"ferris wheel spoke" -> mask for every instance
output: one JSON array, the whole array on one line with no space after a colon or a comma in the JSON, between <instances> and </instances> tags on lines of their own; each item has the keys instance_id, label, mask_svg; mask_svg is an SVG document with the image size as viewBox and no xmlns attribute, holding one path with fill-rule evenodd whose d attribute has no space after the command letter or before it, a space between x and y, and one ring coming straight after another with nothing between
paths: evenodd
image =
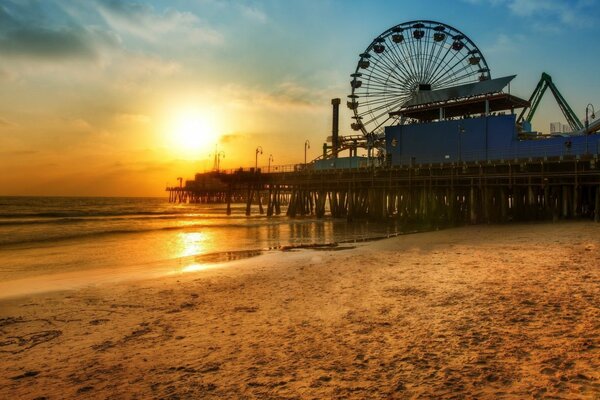
<instances>
[{"instance_id":1,"label":"ferris wheel spoke","mask_svg":"<svg viewBox=\"0 0 600 400\"><path fill-rule=\"evenodd\" d=\"M431 52L429 55L429 61L425 73L425 81L430 84L431 73L433 68L435 67L436 63L439 59L440 54L444 49L444 45L445 41L444 41L432 46Z\"/></svg>"},{"instance_id":2,"label":"ferris wheel spoke","mask_svg":"<svg viewBox=\"0 0 600 400\"><path fill-rule=\"evenodd\" d=\"M389 74L388 78L396 77L394 72L396 68L397 64L394 59L391 58L390 53L386 51L387 52L381 53L380 58L381 67L383 71L382 72Z\"/></svg>"},{"instance_id":3,"label":"ferris wheel spoke","mask_svg":"<svg viewBox=\"0 0 600 400\"><path fill-rule=\"evenodd\" d=\"M399 95L388 96L386 97L381 96L377 96L377 98L372 98L366 99L363 102L359 103L366 112L383 104L387 104L387 103L395 101L401 98L403 99L409 96L399 94Z\"/></svg>"},{"instance_id":4,"label":"ferris wheel spoke","mask_svg":"<svg viewBox=\"0 0 600 400\"><path fill-rule=\"evenodd\" d=\"M460 60L455 62L455 61L459 53L455 52L452 57L449 58L445 63L442 68L438 71L436 75L431 77L431 83L433 84L437 82L440 77L442 77L448 74L452 73L453 69L463 60L468 56L468 54L464 55L462 59L458 59Z\"/></svg>"},{"instance_id":5,"label":"ferris wheel spoke","mask_svg":"<svg viewBox=\"0 0 600 400\"><path fill-rule=\"evenodd\" d=\"M448 82L457 82L456 76L461 76L464 71L468 71L467 75L477 76L478 72L467 63L463 65L455 67L452 71L452 73L445 76L440 77L436 82L437 85L446 86L448 85Z\"/></svg>"},{"instance_id":6,"label":"ferris wheel spoke","mask_svg":"<svg viewBox=\"0 0 600 400\"><path fill-rule=\"evenodd\" d=\"M384 87L375 87L367 92L359 94L360 97L367 98L377 96L392 96L403 95L407 93L407 91L405 90L388 90Z\"/></svg>"},{"instance_id":7,"label":"ferris wheel spoke","mask_svg":"<svg viewBox=\"0 0 600 400\"><path fill-rule=\"evenodd\" d=\"M419 69L415 47L415 43L414 43L416 39L410 39L409 41L408 39L407 52L408 50L410 56L409 59L410 62L413 67L413 69L415 72L415 76L418 81L420 81L419 70Z\"/></svg>"},{"instance_id":8,"label":"ferris wheel spoke","mask_svg":"<svg viewBox=\"0 0 600 400\"><path fill-rule=\"evenodd\" d=\"M392 118L392 117L388 115L388 117L384 120L379 123L372 131L375 132L379 130L384 124Z\"/></svg>"},{"instance_id":9,"label":"ferris wheel spoke","mask_svg":"<svg viewBox=\"0 0 600 400\"><path fill-rule=\"evenodd\" d=\"M389 117L389 107L380 107L380 108L371 112L373 116L373 118L362 123L368 124L373 123L371 122L377 121L382 117L386 116L386 119L390 118ZM400 105L398 104L400 103L396 102L392 104L396 104Z\"/></svg>"},{"instance_id":10,"label":"ferris wheel spoke","mask_svg":"<svg viewBox=\"0 0 600 400\"><path fill-rule=\"evenodd\" d=\"M420 40L420 61L421 71L420 75L421 79L421 83L425 83L425 73L427 65L427 60L431 43L429 32ZM426 29L429 31L429 28Z\"/></svg>"},{"instance_id":11,"label":"ferris wheel spoke","mask_svg":"<svg viewBox=\"0 0 600 400\"><path fill-rule=\"evenodd\" d=\"M390 71L397 81L400 82L405 78L412 75L410 71L406 69L405 61L395 50L396 46L389 45L389 51L386 51L386 56L392 64L392 68L390 68Z\"/></svg>"},{"instance_id":12,"label":"ferris wheel spoke","mask_svg":"<svg viewBox=\"0 0 600 400\"><path fill-rule=\"evenodd\" d=\"M458 61L451 66L448 70L451 73L445 74L447 75L438 74L438 76L432 79L432 83L438 83L438 81L443 80L444 80L457 74L458 72L454 69L458 66L470 55L467 53Z\"/></svg>"},{"instance_id":13,"label":"ferris wheel spoke","mask_svg":"<svg viewBox=\"0 0 600 400\"><path fill-rule=\"evenodd\" d=\"M428 79L430 85L433 78L444 65L445 64L444 60L446 60L449 56L450 52L452 48L450 44L446 50L446 51L443 56L443 57L440 58L432 72L429 74Z\"/></svg>"},{"instance_id":14,"label":"ferris wheel spoke","mask_svg":"<svg viewBox=\"0 0 600 400\"><path fill-rule=\"evenodd\" d=\"M397 99L404 99L409 96L403 95L397 95L393 96L383 97L379 96L378 98L374 99L370 99L363 102L361 104L365 110L364 112L369 112L367 111L375 108L383 104L385 104L396 101L400 101Z\"/></svg>"},{"instance_id":15,"label":"ferris wheel spoke","mask_svg":"<svg viewBox=\"0 0 600 400\"><path fill-rule=\"evenodd\" d=\"M394 96L390 97L386 97L388 98L367 101L361 104L368 109L365 113L372 111L378 107L382 105L389 104L397 102L401 102L403 103L408 96ZM359 112L359 116L362 115Z\"/></svg>"},{"instance_id":16,"label":"ferris wheel spoke","mask_svg":"<svg viewBox=\"0 0 600 400\"><path fill-rule=\"evenodd\" d=\"M401 82L400 81L392 80L387 76L385 75L385 71L378 71L374 69L369 77L368 76L367 82L375 81L376 82L383 85L388 86L391 84L395 86L400 86Z\"/></svg>"},{"instance_id":17,"label":"ferris wheel spoke","mask_svg":"<svg viewBox=\"0 0 600 400\"><path fill-rule=\"evenodd\" d=\"M440 66L435 74L431 76L430 80L433 85L441 75L442 76L451 72L452 68L450 65L454 62L458 54L455 50L452 54L446 57L441 61Z\"/></svg>"},{"instance_id":18,"label":"ferris wheel spoke","mask_svg":"<svg viewBox=\"0 0 600 400\"><path fill-rule=\"evenodd\" d=\"M371 114L371 118L366 120L367 121L363 121L363 124L368 126L369 125L375 123L373 124L378 124L378 121L381 120L382 117L386 117L386 116L388 113L384 111L384 112L377 113L373 113ZM372 130L372 129L373 128L369 129Z\"/></svg>"},{"instance_id":19,"label":"ferris wheel spoke","mask_svg":"<svg viewBox=\"0 0 600 400\"><path fill-rule=\"evenodd\" d=\"M368 106L366 110L362 112L358 113L358 116L362 116L369 113L377 110L381 107L386 105L398 103L404 100L407 96L390 96L390 97L373 100L363 103L364 107Z\"/></svg>"},{"instance_id":20,"label":"ferris wheel spoke","mask_svg":"<svg viewBox=\"0 0 600 400\"><path fill-rule=\"evenodd\" d=\"M413 45L413 48L415 56L415 62L417 67L419 84L420 83L421 83L423 78L422 73L422 64L421 55L422 51L421 49L424 38L420 38L422 39L416 39L412 41Z\"/></svg>"},{"instance_id":21,"label":"ferris wheel spoke","mask_svg":"<svg viewBox=\"0 0 600 400\"><path fill-rule=\"evenodd\" d=\"M400 64L406 76L416 77L417 73L413 68L413 64L410 61L410 55L407 48L405 52L404 46L397 45L392 48L394 53L400 61Z\"/></svg>"},{"instance_id":22,"label":"ferris wheel spoke","mask_svg":"<svg viewBox=\"0 0 600 400\"><path fill-rule=\"evenodd\" d=\"M391 45L390 48L393 54L398 61L398 65L400 66L406 76L415 76L416 72L413 67L412 63L410 63L410 56L403 51L403 47L400 43L395 45ZM409 39L404 39L407 40ZM405 42L400 42L403 43Z\"/></svg>"},{"instance_id":23,"label":"ferris wheel spoke","mask_svg":"<svg viewBox=\"0 0 600 400\"><path fill-rule=\"evenodd\" d=\"M370 86L368 91L357 92L357 94L374 93L376 92L381 93L388 93L392 94L397 93L412 93L411 86L401 86L395 87L378 83L372 83Z\"/></svg>"},{"instance_id":24,"label":"ferris wheel spoke","mask_svg":"<svg viewBox=\"0 0 600 400\"><path fill-rule=\"evenodd\" d=\"M370 109L358 114L361 115L377 109L381 106L384 106L388 104L392 104L402 102L409 96L404 96L390 96L373 100L370 100L364 103L364 105L369 105Z\"/></svg>"},{"instance_id":25,"label":"ferris wheel spoke","mask_svg":"<svg viewBox=\"0 0 600 400\"><path fill-rule=\"evenodd\" d=\"M428 57L430 49L432 45L429 34L426 34L424 38L425 40L422 47L421 52L421 82L425 84L425 74L428 64Z\"/></svg>"},{"instance_id":26,"label":"ferris wheel spoke","mask_svg":"<svg viewBox=\"0 0 600 400\"><path fill-rule=\"evenodd\" d=\"M371 72L370 78L372 78L382 84L387 85L402 86L402 81L388 74L390 72L379 67L375 67Z\"/></svg>"},{"instance_id":27,"label":"ferris wheel spoke","mask_svg":"<svg viewBox=\"0 0 600 400\"><path fill-rule=\"evenodd\" d=\"M474 74L472 71L470 71L453 79L444 81L444 86L448 86L453 84L457 82L460 82L466 78L470 77L468 76L473 76ZM471 79L472 83L476 82L479 80L477 79ZM474 75L477 76L477 73ZM466 70L466 67L465 69L462 70Z\"/></svg>"},{"instance_id":28,"label":"ferris wheel spoke","mask_svg":"<svg viewBox=\"0 0 600 400\"><path fill-rule=\"evenodd\" d=\"M404 70L407 76L417 77L417 72L415 66L411 59L412 55L408 46L408 42L410 41L410 37L406 37L401 43L394 47L395 53L401 59Z\"/></svg>"},{"instance_id":29,"label":"ferris wheel spoke","mask_svg":"<svg viewBox=\"0 0 600 400\"><path fill-rule=\"evenodd\" d=\"M443 75L439 75L436 80L432 81L434 86L437 88L443 88L447 87L452 83L457 82L456 77L461 75L469 66L463 66L459 68L454 68L447 74ZM470 74L474 73L474 71L469 71Z\"/></svg>"}]
</instances>

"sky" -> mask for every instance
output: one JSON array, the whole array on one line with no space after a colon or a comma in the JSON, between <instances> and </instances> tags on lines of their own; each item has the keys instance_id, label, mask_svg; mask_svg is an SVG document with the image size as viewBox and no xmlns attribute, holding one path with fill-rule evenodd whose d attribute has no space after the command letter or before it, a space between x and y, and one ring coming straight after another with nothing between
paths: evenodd
<instances>
[{"instance_id":1,"label":"sky","mask_svg":"<svg viewBox=\"0 0 600 400\"><path fill-rule=\"evenodd\" d=\"M510 93L528 99L543 72L548 72L577 115L583 119L588 102L600 110L600 51L600 5L598 0L480 0L412 2L404 1L301 0L244 1L212 0L129 1L109 0L0 0L0 195L105 196L164 196L165 185L176 185L177 177L192 178L194 173L212 169L215 151L220 154L223 169L255 166L258 145L264 151L258 155L258 166L266 165L271 154L273 166L304 162L305 140L309 140L308 160L318 156L331 129L331 98L345 98L350 92L350 78L360 55L375 37L394 25L417 19L436 20L457 28L472 39L485 56L493 78L516 74ZM547 133L550 122L566 122L548 91L533 122L534 129ZM341 106L340 134L352 134L349 110Z\"/></svg>"}]
</instances>

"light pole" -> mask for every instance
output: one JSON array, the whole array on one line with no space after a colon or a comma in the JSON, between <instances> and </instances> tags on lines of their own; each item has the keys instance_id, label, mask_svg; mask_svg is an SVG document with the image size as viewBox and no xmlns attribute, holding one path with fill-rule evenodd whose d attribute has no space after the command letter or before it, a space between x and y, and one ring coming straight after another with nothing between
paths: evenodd
<instances>
[{"instance_id":1,"label":"light pole","mask_svg":"<svg viewBox=\"0 0 600 400\"><path fill-rule=\"evenodd\" d=\"M270 173L270 166L272 161L274 161L273 159L273 155L271 154L269 155L268 164L268 173Z\"/></svg>"},{"instance_id":2,"label":"light pole","mask_svg":"<svg viewBox=\"0 0 600 400\"><path fill-rule=\"evenodd\" d=\"M462 135L465 131L464 126L463 128L462 124L458 124L458 159L459 163L462 163L462 147L461 149L462 141Z\"/></svg>"},{"instance_id":3,"label":"light pole","mask_svg":"<svg viewBox=\"0 0 600 400\"><path fill-rule=\"evenodd\" d=\"M257 161L259 153L262 155L263 154L263 150L261 146L258 146L255 151L255 172L258 172L257 163Z\"/></svg>"},{"instance_id":4,"label":"light pole","mask_svg":"<svg viewBox=\"0 0 600 400\"><path fill-rule=\"evenodd\" d=\"M307 161L307 149L311 148L310 147L310 143L308 139L307 139L304 144L304 163L306 167Z\"/></svg>"},{"instance_id":5,"label":"light pole","mask_svg":"<svg viewBox=\"0 0 600 400\"><path fill-rule=\"evenodd\" d=\"M588 111L591 106L592 110L592 114L591 115L592 119L595 119L595 112L594 107L591 103L586 106L586 114L585 125L586 145L586 154L588 154L588 144L589 126L589 122Z\"/></svg>"},{"instance_id":6,"label":"light pole","mask_svg":"<svg viewBox=\"0 0 600 400\"><path fill-rule=\"evenodd\" d=\"M219 151L216 156L217 160L217 167L216 169L218 173L220 169L220 164L221 158L225 158L225 153L223 151Z\"/></svg>"}]
</instances>

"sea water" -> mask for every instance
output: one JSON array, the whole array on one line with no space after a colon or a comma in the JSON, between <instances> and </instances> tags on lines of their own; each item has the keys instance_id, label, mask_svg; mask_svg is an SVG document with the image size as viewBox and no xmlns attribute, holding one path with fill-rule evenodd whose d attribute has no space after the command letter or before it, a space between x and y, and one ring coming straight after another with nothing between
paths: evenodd
<instances>
[{"instance_id":1,"label":"sea water","mask_svg":"<svg viewBox=\"0 0 600 400\"><path fill-rule=\"evenodd\" d=\"M348 222L344 219L290 218L284 215L268 217L259 213L256 207L250 216L245 216L245 204L233 205L231 215L227 217L225 204L170 204L165 198L90 198L62 197L0 197L0 283L35 278L34 282L40 282L40 276L57 281L83 272L90 279L117 277L134 271L148 275L194 270L201 266L282 248L356 241L396 234L399 229L397 225L388 223Z\"/></svg>"}]
</instances>

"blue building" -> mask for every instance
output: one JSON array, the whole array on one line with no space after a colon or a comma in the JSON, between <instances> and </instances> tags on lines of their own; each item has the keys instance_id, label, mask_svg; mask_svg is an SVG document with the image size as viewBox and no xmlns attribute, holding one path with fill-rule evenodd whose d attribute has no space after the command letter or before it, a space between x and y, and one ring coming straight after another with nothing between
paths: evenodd
<instances>
[{"instance_id":1,"label":"blue building","mask_svg":"<svg viewBox=\"0 0 600 400\"><path fill-rule=\"evenodd\" d=\"M529 102L501 91L515 76L510 76L441 90L420 92L397 112L393 113L407 123L385 127L385 145L388 163L394 166L437 163L478 162L488 162L504 160L572 156L600 152L600 135L587 135L583 132L563 137L552 137L531 132L529 124L517 124L514 109L528 106Z\"/></svg>"}]
</instances>

